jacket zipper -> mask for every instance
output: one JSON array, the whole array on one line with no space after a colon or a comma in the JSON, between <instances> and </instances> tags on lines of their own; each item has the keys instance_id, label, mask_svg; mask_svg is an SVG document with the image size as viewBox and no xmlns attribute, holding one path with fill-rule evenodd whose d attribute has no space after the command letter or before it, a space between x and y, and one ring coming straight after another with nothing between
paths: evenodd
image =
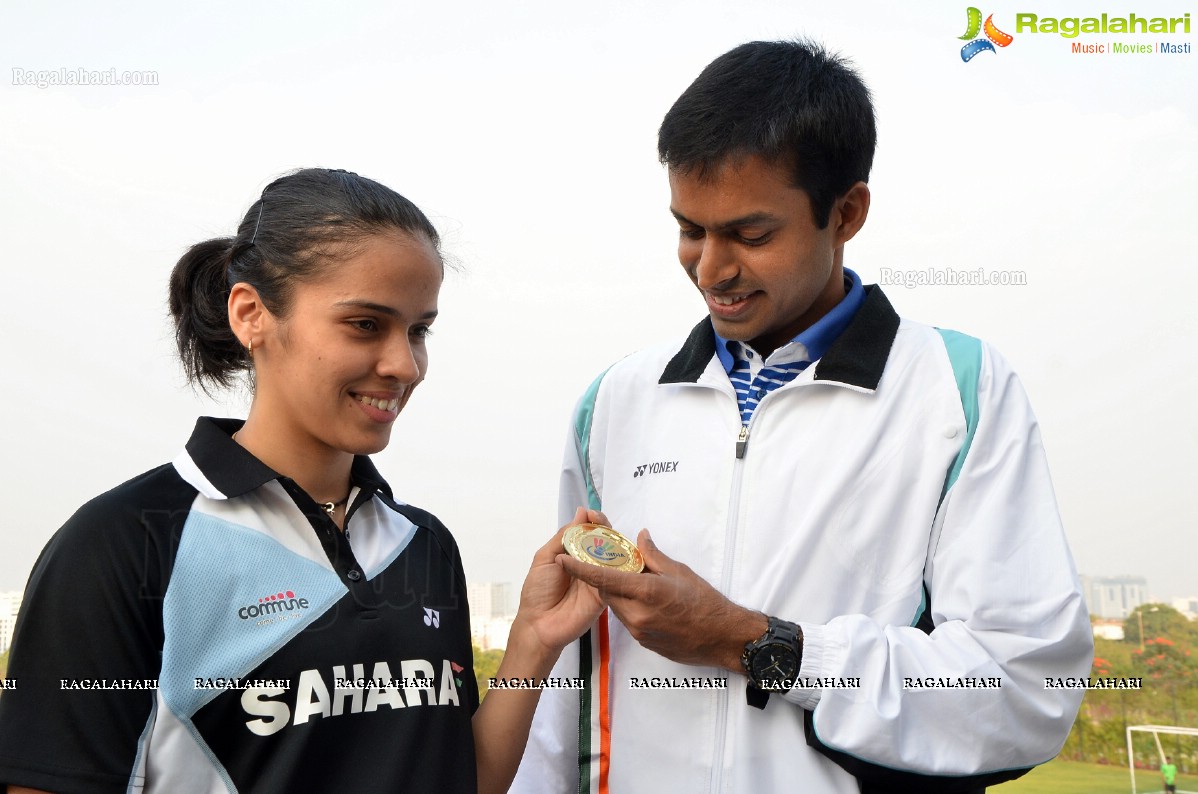
<instances>
[{"instance_id":1,"label":"jacket zipper","mask_svg":"<svg viewBox=\"0 0 1198 794\"><path fill-rule=\"evenodd\" d=\"M732 575L732 567L739 516L740 495L744 469L743 458L749 430L747 424L741 428L737 444L737 453L729 501L729 517L725 540L725 559L721 576L719 592L727 594L730 588ZM722 791L722 776L723 758L727 741L726 732L731 689L718 692L715 734L715 742L711 780L711 792L718 792Z\"/></svg>"},{"instance_id":2,"label":"jacket zipper","mask_svg":"<svg viewBox=\"0 0 1198 794\"><path fill-rule=\"evenodd\" d=\"M734 470L729 498L728 522L725 535L725 555L719 591L726 594L730 591L732 575L732 562L736 541L744 468L743 460L746 454L751 425L756 418L761 407L760 403L747 424L742 424L736 440ZM718 693L716 720L715 744L711 777L711 792L721 792L723 759L727 741L726 734L730 694L730 690L723 690ZM736 406L738 418L740 414L738 400Z\"/></svg>"},{"instance_id":3,"label":"jacket zipper","mask_svg":"<svg viewBox=\"0 0 1198 794\"><path fill-rule=\"evenodd\" d=\"M741 425L736 441L734 471L729 501L729 517L725 536L726 552L719 591L726 595L730 589L732 574L731 558L735 547L736 529L738 523L741 486L743 478L744 460L747 450L751 426L759 414L764 404L775 393L793 388L792 382L764 395L747 424ZM723 758L727 741L725 734L727 724L730 690L722 690L716 692L717 702L713 755L709 791L715 793L721 792ZM735 392L730 383L727 390L714 385L696 383L695 386L714 389L727 393L732 397L738 419L740 415L739 404Z\"/></svg>"},{"instance_id":4,"label":"jacket zipper","mask_svg":"<svg viewBox=\"0 0 1198 794\"><path fill-rule=\"evenodd\" d=\"M744 470L744 460L747 450L751 426L757 419L765 403L775 393L791 387L789 383L780 388L766 394L762 397L747 424L742 424L736 441L734 471L730 493L728 521L725 538L726 552L719 591L727 596L731 586L732 570L731 561L734 555ZM724 751L727 742L726 729L731 690L724 690L719 693L719 700L717 706L715 743L711 781L711 791L716 794L722 790L722 771ZM739 416L739 401L736 408Z\"/></svg>"},{"instance_id":5,"label":"jacket zipper","mask_svg":"<svg viewBox=\"0 0 1198 794\"><path fill-rule=\"evenodd\" d=\"M749 433L748 425L742 425L736 444L735 453L736 460L743 459L747 448Z\"/></svg>"}]
</instances>

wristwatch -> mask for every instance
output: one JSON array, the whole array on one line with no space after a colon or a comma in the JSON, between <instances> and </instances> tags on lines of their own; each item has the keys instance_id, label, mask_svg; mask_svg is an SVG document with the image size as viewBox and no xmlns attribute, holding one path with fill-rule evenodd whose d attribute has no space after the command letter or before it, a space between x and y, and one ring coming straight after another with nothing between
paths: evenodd
<instances>
[{"instance_id":1,"label":"wristwatch","mask_svg":"<svg viewBox=\"0 0 1198 794\"><path fill-rule=\"evenodd\" d=\"M770 616L768 620L768 629L762 637L746 644L741 658L749 680L746 695L749 704L757 708L764 708L771 691L787 691L793 686L801 665L803 644L802 631L798 625Z\"/></svg>"}]
</instances>

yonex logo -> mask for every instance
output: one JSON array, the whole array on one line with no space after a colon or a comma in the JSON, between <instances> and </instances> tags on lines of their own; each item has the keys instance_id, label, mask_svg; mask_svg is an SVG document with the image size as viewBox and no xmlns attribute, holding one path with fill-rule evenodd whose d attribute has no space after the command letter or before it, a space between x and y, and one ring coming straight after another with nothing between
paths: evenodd
<instances>
[{"instance_id":1,"label":"yonex logo","mask_svg":"<svg viewBox=\"0 0 1198 794\"><path fill-rule=\"evenodd\" d=\"M634 478L644 476L651 474L673 472L677 471L678 461L666 461L640 465L636 467L633 476Z\"/></svg>"},{"instance_id":2,"label":"yonex logo","mask_svg":"<svg viewBox=\"0 0 1198 794\"><path fill-rule=\"evenodd\" d=\"M1008 46L1013 40L1012 36L998 29L993 22L993 14L987 17L983 25L981 10L970 6L967 10L967 31L958 38L969 42L961 48L961 57L963 62L967 62L980 53L985 51L996 52L995 45L1002 47ZM980 32L984 33L984 38L978 37Z\"/></svg>"},{"instance_id":3,"label":"yonex logo","mask_svg":"<svg viewBox=\"0 0 1198 794\"><path fill-rule=\"evenodd\" d=\"M423 619L424 625L439 629L440 623L440 616L439 611L428 608L423 608L425 614Z\"/></svg>"},{"instance_id":4,"label":"yonex logo","mask_svg":"<svg viewBox=\"0 0 1198 794\"><path fill-rule=\"evenodd\" d=\"M268 595L258 599L258 603L245 606L239 609L237 613L238 617L244 620L256 618L266 615L271 615L283 612L290 612L299 609L308 609L310 605L307 599L296 596L292 589L287 591Z\"/></svg>"}]
</instances>

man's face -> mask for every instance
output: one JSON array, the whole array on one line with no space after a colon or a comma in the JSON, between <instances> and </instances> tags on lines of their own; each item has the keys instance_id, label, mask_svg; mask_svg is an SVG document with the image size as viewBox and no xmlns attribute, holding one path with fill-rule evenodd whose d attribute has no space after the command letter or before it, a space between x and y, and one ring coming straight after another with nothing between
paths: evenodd
<instances>
[{"instance_id":1,"label":"man's face","mask_svg":"<svg viewBox=\"0 0 1198 794\"><path fill-rule=\"evenodd\" d=\"M727 339L748 342L764 357L822 317L844 297L841 257L843 243L859 229L868 208L868 188L860 182L835 203L827 227L817 228L807 192L793 186L788 168L755 155L727 161L701 178L695 173L670 172L671 210L680 225L679 260L704 297L717 334Z\"/></svg>"}]
</instances>

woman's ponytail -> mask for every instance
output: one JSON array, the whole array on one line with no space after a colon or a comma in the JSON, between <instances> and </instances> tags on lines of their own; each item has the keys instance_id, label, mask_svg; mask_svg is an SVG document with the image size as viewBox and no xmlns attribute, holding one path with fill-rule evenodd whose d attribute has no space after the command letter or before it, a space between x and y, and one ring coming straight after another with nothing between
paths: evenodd
<instances>
[{"instance_id":1,"label":"woman's ponytail","mask_svg":"<svg viewBox=\"0 0 1198 794\"><path fill-rule=\"evenodd\" d=\"M228 387L239 372L249 369L249 357L230 327L227 304L230 292L228 269L235 242L233 238L218 238L193 245L180 259L172 271L169 289L169 308L174 321L177 347L188 380L207 391L209 386Z\"/></svg>"}]
</instances>

